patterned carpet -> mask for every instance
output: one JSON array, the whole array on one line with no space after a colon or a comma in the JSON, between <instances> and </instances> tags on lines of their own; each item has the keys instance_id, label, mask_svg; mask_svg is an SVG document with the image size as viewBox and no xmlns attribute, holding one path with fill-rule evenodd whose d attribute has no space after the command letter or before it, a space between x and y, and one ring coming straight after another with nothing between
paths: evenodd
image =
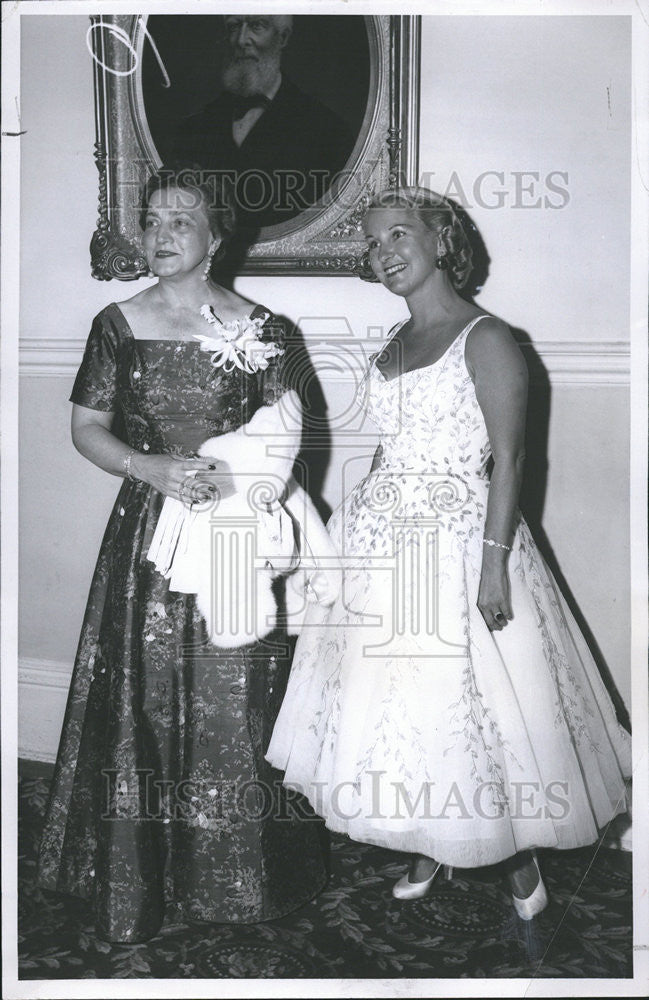
<instances>
[{"instance_id":1,"label":"patterned carpet","mask_svg":"<svg viewBox=\"0 0 649 1000\"><path fill-rule=\"evenodd\" d=\"M21 979L132 978L359 978L628 977L632 975L631 855L605 848L538 854L552 903L531 926L515 918L499 868L455 872L452 880L438 882L429 898L404 904L391 898L391 884L404 871L404 858L394 853L333 836L331 842L331 875L328 886L317 898L293 914L272 923L243 926L166 924L155 939L140 945L108 944L95 936L87 903L41 891L34 884L36 852L48 788L46 777L22 777L20 785L19 947Z\"/></svg>"}]
</instances>

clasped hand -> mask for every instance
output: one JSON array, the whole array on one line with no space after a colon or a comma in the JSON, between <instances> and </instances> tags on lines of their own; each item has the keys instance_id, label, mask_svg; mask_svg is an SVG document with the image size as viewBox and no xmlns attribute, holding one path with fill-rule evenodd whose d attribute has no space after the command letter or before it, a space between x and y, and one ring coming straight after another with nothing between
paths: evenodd
<instances>
[{"instance_id":1,"label":"clasped hand","mask_svg":"<svg viewBox=\"0 0 649 1000\"><path fill-rule=\"evenodd\" d=\"M229 465L225 462L214 458L188 458L172 455L143 455L139 453L133 456L131 467L133 474L166 496L185 502L203 502L215 499L224 499L236 493Z\"/></svg>"}]
</instances>

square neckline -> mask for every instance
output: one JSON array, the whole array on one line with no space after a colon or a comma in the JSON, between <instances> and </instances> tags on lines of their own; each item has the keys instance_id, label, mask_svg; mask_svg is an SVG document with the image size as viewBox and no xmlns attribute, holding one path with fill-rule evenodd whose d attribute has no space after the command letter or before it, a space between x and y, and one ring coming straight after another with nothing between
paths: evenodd
<instances>
[{"instance_id":1,"label":"square neckline","mask_svg":"<svg viewBox=\"0 0 649 1000\"><path fill-rule=\"evenodd\" d=\"M391 379L386 379L376 363L377 359L380 355L393 341L407 321L406 319L400 322L395 332L382 349L372 360L372 366L378 374L385 385L389 385L400 380L407 375L414 373L420 373L435 367L445 359L455 345L470 328L481 319L488 318L488 314L481 314L475 317L466 324L438 359L430 364L407 370L397 375Z\"/></svg>"},{"instance_id":2,"label":"square neckline","mask_svg":"<svg viewBox=\"0 0 649 1000\"><path fill-rule=\"evenodd\" d=\"M125 315L117 302L110 302L106 308L116 310L123 327L126 329L127 333L136 344L148 343L157 344L186 344L190 346L197 347L201 346L198 340L187 340L180 338L148 338L136 337ZM270 316L270 311L259 304L255 304L250 312L244 316L237 319L252 319L258 309Z\"/></svg>"}]
</instances>

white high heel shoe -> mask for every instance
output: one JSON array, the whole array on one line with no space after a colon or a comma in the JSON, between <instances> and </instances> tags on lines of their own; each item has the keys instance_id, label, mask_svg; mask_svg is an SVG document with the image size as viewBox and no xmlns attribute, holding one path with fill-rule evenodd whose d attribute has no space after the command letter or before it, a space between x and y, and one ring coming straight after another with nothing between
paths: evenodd
<instances>
[{"instance_id":1,"label":"white high heel shoe","mask_svg":"<svg viewBox=\"0 0 649 1000\"><path fill-rule=\"evenodd\" d=\"M409 880L409 873L407 873L398 880L394 885L392 889L392 896L398 899L415 899L420 898L426 895L431 887L434 880L442 868L446 868L446 878L451 879L453 870L451 866L446 866L442 863L438 863L429 878L419 882L413 882Z\"/></svg>"},{"instance_id":2,"label":"white high heel shoe","mask_svg":"<svg viewBox=\"0 0 649 1000\"><path fill-rule=\"evenodd\" d=\"M532 859L537 870L539 878L538 882L533 892L527 897L522 899L516 896L512 892L512 899L516 912L521 919L528 921L532 919L543 910L548 904L548 895L541 876L536 855L533 854Z\"/></svg>"}]
</instances>

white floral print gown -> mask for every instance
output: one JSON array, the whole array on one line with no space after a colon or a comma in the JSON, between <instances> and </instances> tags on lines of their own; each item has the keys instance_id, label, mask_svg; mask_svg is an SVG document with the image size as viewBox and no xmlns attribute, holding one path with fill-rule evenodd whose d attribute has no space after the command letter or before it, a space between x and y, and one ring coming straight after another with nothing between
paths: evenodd
<instances>
[{"instance_id":1,"label":"white floral print gown","mask_svg":"<svg viewBox=\"0 0 649 1000\"><path fill-rule=\"evenodd\" d=\"M328 527L344 561L344 584L340 597L328 611L313 607L297 645L287 691L269 746L268 759L285 773L285 784L302 789L330 829L346 833L353 839L426 855L458 867L475 867L496 862L530 847L574 848L596 841L599 829L625 808L625 780L630 774L630 738L618 721L594 660L523 519L519 516L509 564L514 619L500 632L490 633L477 606L489 481L487 471L490 449L485 424L465 362L465 338L481 316L468 325L438 362L387 382L373 363L366 379L368 413L381 432L382 455L379 467L355 487L332 517Z\"/></svg>"}]
</instances>

